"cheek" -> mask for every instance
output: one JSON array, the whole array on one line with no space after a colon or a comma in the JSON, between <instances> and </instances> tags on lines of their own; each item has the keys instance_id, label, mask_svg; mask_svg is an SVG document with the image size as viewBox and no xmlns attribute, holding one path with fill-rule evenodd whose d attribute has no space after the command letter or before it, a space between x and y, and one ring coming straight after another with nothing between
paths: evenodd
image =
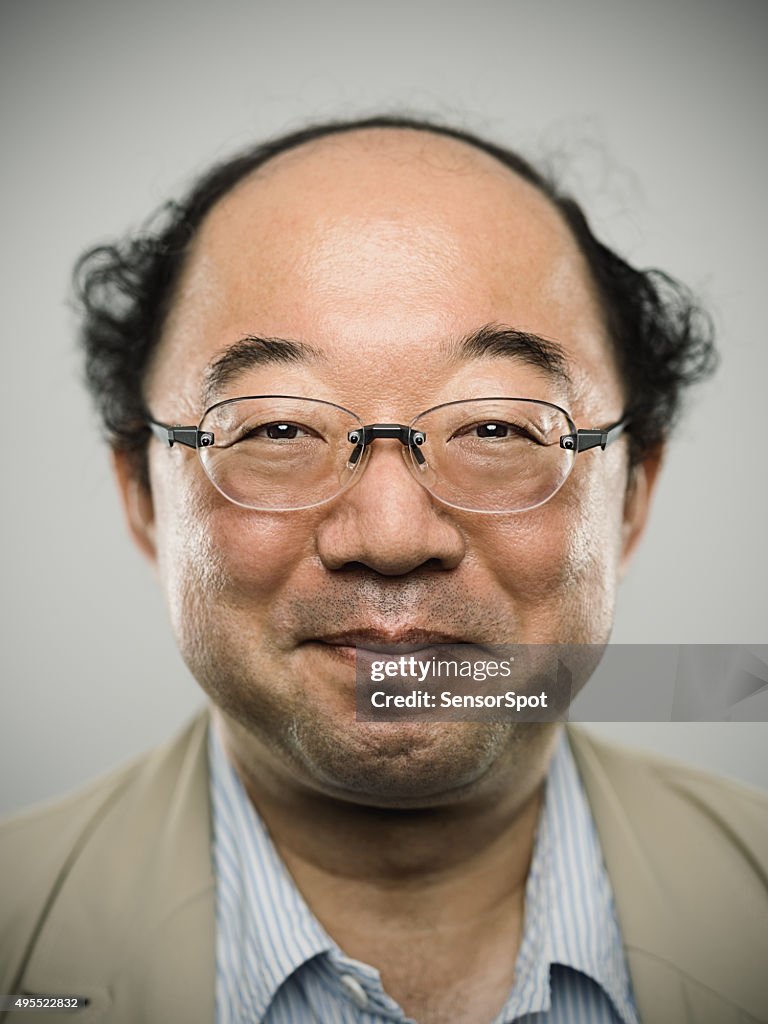
<instances>
[{"instance_id":1,"label":"cheek","mask_svg":"<svg viewBox=\"0 0 768 1024\"><path fill-rule=\"evenodd\" d=\"M276 597L289 582L295 586L295 567L305 556L314 531L299 515L269 515L240 508L222 497L204 476L200 467L191 459L152 477L159 573L164 588L174 630L185 658L197 661L208 639L224 630L239 616L239 633L244 628L242 613L247 612L246 628L251 637L258 635Z\"/></svg>"},{"instance_id":2,"label":"cheek","mask_svg":"<svg viewBox=\"0 0 768 1024\"><path fill-rule=\"evenodd\" d=\"M576 471L557 495L540 508L514 516L483 519L475 529L477 555L516 609L525 642L603 642L610 632L614 608L620 550L623 501L623 475L620 467L586 465L576 478Z\"/></svg>"}]
</instances>

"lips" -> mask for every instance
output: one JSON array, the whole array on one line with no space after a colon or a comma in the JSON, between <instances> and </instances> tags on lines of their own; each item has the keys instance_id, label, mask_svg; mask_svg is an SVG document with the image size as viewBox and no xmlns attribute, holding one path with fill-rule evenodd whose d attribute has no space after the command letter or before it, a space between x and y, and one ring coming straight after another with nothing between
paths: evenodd
<instances>
[{"instance_id":1,"label":"lips","mask_svg":"<svg viewBox=\"0 0 768 1024\"><path fill-rule=\"evenodd\" d=\"M403 630L385 630L364 628L323 635L312 638L311 642L323 644L330 647L370 651L374 653L388 654L394 651L398 653L411 653L437 645L454 645L472 643L467 638L448 633L411 628Z\"/></svg>"},{"instance_id":2,"label":"lips","mask_svg":"<svg viewBox=\"0 0 768 1024\"><path fill-rule=\"evenodd\" d=\"M348 664L359 665L373 659L389 658L415 654L422 660L436 657L466 660L499 656L492 643L471 640L455 633L415 628L391 630L361 628L348 631L326 634L310 639L304 642Z\"/></svg>"}]
</instances>

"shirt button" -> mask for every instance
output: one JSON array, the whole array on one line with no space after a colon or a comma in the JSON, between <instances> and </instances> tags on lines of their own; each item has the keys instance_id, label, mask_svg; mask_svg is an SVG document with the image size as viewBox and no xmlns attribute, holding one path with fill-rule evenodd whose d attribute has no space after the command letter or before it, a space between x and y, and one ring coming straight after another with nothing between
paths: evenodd
<instances>
[{"instance_id":1,"label":"shirt button","mask_svg":"<svg viewBox=\"0 0 768 1024\"><path fill-rule=\"evenodd\" d=\"M346 993L351 999L357 1008L361 1010L366 1009L369 1000L364 988L358 980L353 976L349 974L345 974L340 976L340 982Z\"/></svg>"}]
</instances>

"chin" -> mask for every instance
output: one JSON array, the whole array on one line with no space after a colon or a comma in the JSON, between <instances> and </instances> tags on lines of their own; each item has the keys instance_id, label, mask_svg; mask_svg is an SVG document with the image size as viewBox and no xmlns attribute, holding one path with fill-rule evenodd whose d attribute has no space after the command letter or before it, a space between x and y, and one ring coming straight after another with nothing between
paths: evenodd
<instances>
[{"instance_id":1,"label":"chin","mask_svg":"<svg viewBox=\"0 0 768 1024\"><path fill-rule=\"evenodd\" d=\"M410 809L442 806L468 798L491 781L496 767L509 760L509 754L536 741L540 729L499 724L403 722L372 723L354 722L342 731L319 728L316 720L311 723L295 722L290 737L290 757L306 783L334 798L370 806Z\"/></svg>"}]
</instances>

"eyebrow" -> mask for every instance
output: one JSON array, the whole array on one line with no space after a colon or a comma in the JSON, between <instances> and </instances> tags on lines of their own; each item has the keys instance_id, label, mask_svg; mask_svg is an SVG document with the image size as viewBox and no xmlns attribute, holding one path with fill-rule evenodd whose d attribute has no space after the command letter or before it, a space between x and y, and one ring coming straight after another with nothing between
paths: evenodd
<instances>
[{"instance_id":1,"label":"eyebrow","mask_svg":"<svg viewBox=\"0 0 768 1024\"><path fill-rule=\"evenodd\" d=\"M321 358L321 354L311 346L301 342L278 338L247 335L238 340L208 364L204 373L201 392L204 407L209 406L228 385L252 368L269 364L281 364L312 361Z\"/></svg>"},{"instance_id":2,"label":"eyebrow","mask_svg":"<svg viewBox=\"0 0 768 1024\"><path fill-rule=\"evenodd\" d=\"M566 368L567 362L562 348L558 343L534 334L498 324L487 324L448 346L449 355L465 359L499 356L517 359L541 371L550 378L569 387L573 384ZM203 407L209 407L230 384L249 370L263 365L299 363L322 359L322 353L306 343L279 338L245 335L209 363L204 373L201 391Z\"/></svg>"},{"instance_id":3,"label":"eyebrow","mask_svg":"<svg viewBox=\"0 0 768 1024\"><path fill-rule=\"evenodd\" d=\"M490 356L499 356L517 359L541 371L547 376L555 381L571 387L573 383L567 369L567 360L562 346L554 341L532 333L497 324L487 324L450 345L453 356L460 358L480 358Z\"/></svg>"}]
</instances>

